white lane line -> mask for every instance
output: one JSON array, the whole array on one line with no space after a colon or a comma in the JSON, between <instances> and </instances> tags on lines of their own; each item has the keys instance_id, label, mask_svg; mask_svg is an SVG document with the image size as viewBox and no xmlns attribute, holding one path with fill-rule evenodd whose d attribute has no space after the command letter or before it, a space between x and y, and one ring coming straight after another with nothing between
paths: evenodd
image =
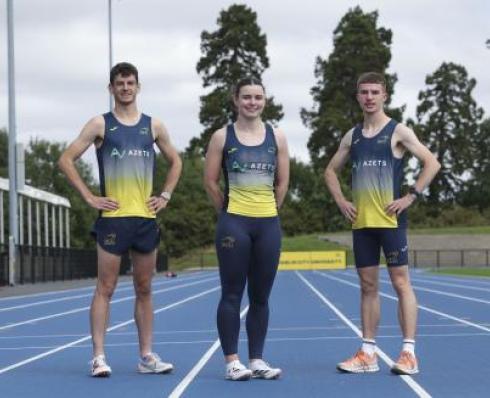
<instances>
[{"instance_id":1,"label":"white lane line","mask_svg":"<svg viewBox=\"0 0 490 398\"><path fill-rule=\"evenodd\" d=\"M476 302L484 304L490 304L490 300L486 300L453 293L422 287L412 283L412 288L415 290L423 291L439 295L456 298L469 301ZM383 278L379 278L380 282L384 284L392 285L391 280ZM315 271L317 273L322 274L322 273Z\"/></svg>"},{"instance_id":2,"label":"white lane line","mask_svg":"<svg viewBox=\"0 0 490 398\"><path fill-rule=\"evenodd\" d=\"M484 288L459 284L442 282L432 281L427 280L418 278L414 278L410 276L411 281L414 282L431 284L443 286L452 287L470 290L481 291L488 293L490 293L490 288ZM358 278L358 274L344 274L342 275L347 276L353 278ZM386 280L388 284L392 282L388 279L384 279L381 276L380 279L381 280L385 282Z\"/></svg>"},{"instance_id":3,"label":"white lane line","mask_svg":"<svg viewBox=\"0 0 490 398\"><path fill-rule=\"evenodd\" d=\"M220 342L218 338L191 370L174 389L167 398L179 398L183 393L188 386L202 369L212 356L215 352L220 346ZM248 312L249 306L246 306L240 314L240 320Z\"/></svg>"},{"instance_id":4,"label":"white lane line","mask_svg":"<svg viewBox=\"0 0 490 398\"><path fill-rule=\"evenodd\" d=\"M426 272L421 273L417 273L417 276L428 280L431 279L440 281L443 280L450 282L465 282L470 283L474 286L478 285L481 286L486 286L490 288L490 277L482 277L462 275L458 276L452 276L448 274L436 273L430 274Z\"/></svg>"},{"instance_id":5,"label":"white lane line","mask_svg":"<svg viewBox=\"0 0 490 398\"><path fill-rule=\"evenodd\" d=\"M268 332L280 332L284 331L289 332L315 331L334 330L342 330L349 329L349 327L344 325L337 326L324 326L302 327L268 328ZM26 335L4 336L0 336L0 341L4 340L41 339L72 338L85 336L85 334L49 334L45 335ZM200 330L186 330L164 331L154 331L153 336L164 335L207 334L216 333L216 329L204 329ZM418 324L417 327L419 330L425 328L446 328L450 329L455 328L466 328L469 326L458 323L441 324ZM121 336L136 336L138 332L134 331L135 332L115 332L110 335L114 337ZM399 329L399 324L394 324L392 325L379 325L378 329ZM481 325L490 327L489 322ZM419 332L418 336L429 336L426 334L420 334ZM354 320L350 316L349 319ZM485 332L483 335L487 335Z\"/></svg>"},{"instance_id":6,"label":"white lane line","mask_svg":"<svg viewBox=\"0 0 490 398\"><path fill-rule=\"evenodd\" d=\"M57 302L67 301L87 297L92 297L94 292L89 292L91 293L79 295L64 297L48 300L39 301L35 302L8 307L0 308L0 312L4 312L24 308L28 308L45 304L49 304ZM156 287L173 283L181 281L174 279L172 280L157 282L153 283L152 287ZM129 290L134 290L134 288L131 281L131 286L125 287L117 287L116 293L118 293ZM191 280L196 278L186 278L185 281ZM95 289L95 285L90 287L93 291Z\"/></svg>"},{"instance_id":7,"label":"white lane line","mask_svg":"<svg viewBox=\"0 0 490 398\"><path fill-rule=\"evenodd\" d=\"M30 319L23 321L6 325L0 326L0 331L9 329L26 324L31 324L43 320L51 319L84 311L90 309L90 306L86 306L63 312L52 314L46 316ZM157 290L153 291L153 295L160 293L179 289L203 283L212 281L218 279L217 277L207 279L171 287ZM112 300L110 304L114 304L134 299L135 295L131 295L120 299Z\"/></svg>"},{"instance_id":8,"label":"white lane line","mask_svg":"<svg viewBox=\"0 0 490 398\"><path fill-rule=\"evenodd\" d=\"M453 283L434 281L417 278L411 278L411 280L420 283L424 283L437 285L442 286L452 287L470 290L481 291L488 293L490 293L490 286L485 288L481 287L472 286Z\"/></svg>"},{"instance_id":9,"label":"white lane line","mask_svg":"<svg viewBox=\"0 0 490 398\"><path fill-rule=\"evenodd\" d=\"M309 337L267 337L267 343L276 343L294 341L323 341L346 340L359 340L359 336L311 336ZM437 334L418 334L416 338L447 338L451 337L455 338L466 337L487 337L488 333L459 333ZM189 345L197 345L214 343L216 340L211 340L172 341L155 341L151 344L155 346ZM38 349L50 349L58 347L57 345L47 345L43 346L29 346L7 347L0 347L0 351L16 351ZM118 348L121 347L138 347L138 342L129 342L127 343L108 343L104 344L104 347ZM377 338L384 339L400 339L400 334L395 334L391 335L377 335ZM91 348L92 344L80 344L69 348L72 349L82 349ZM246 342L246 339L240 339L239 342Z\"/></svg>"},{"instance_id":10,"label":"white lane line","mask_svg":"<svg viewBox=\"0 0 490 398\"><path fill-rule=\"evenodd\" d=\"M320 292L302 275L297 271L295 271L296 275L330 308L337 316L341 319L362 339L362 334L360 330L334 305ZM430 398L431 396L427 391L410 376L404 375L399 376L419 397ZM376 349L377 353L384 362L391 368L394 363L392 359L387 355L378 347Z\"/></svg>"},{"instance_id":11,"label":"white lane line","mask_svg":"<svg viewBox=\"0 0 490 398\"><path fill-rule=\"evenodd\" d=\"M445 318L450 319L463 324L488 332L490 332L490 328L485 326L481 324L474 323L461 318L456 317L446 313L439 311L433 309L419 304L417 307L425 311ZM342 283L359 289L359 285L344 280L333 276L324 274L320 272L314 271L316 273L326 278L337 281ZM398 297L393 296L379 291L379 295L386 298L396 301L398 301Z\"/></svg>"},{"instance_id":12,"label":"white lane line","mask_svg":"<svg viewBox=\"0 0 490 398\"><path fill-rule=\"evenodd\" d=\"M17 299L32 298L60 294L94 289L95 282L90 285L90 286L74 288L43 292L12 296L2 297L1 296L0 301L16 300ZM200 272L194 273L188 275L184 275L181 279L190 279L190 277L197 274L201 274L204 272ZM134 283L131 281L125 281L118 284L120 286L132 285ZM85 280L81 278L80 282L84 282Z\"/></svg>"},{"instance_id":13,"label":"white lane line","mask_svg":"<svg viewBox=\"0 0 490 398\"><path fill-rule=\"evenodd\" d=\"M91 339L91 335L89 335L82 338L37 355L16 363L0 369L0 374L2 374L22 366L53 354L57 352L61 351L85 341ZM218 286L181 300L173 303L158 309L153 314L157 314L203 296L216 291L220 289L220 286ZM130 319L130 320L122 322L107 329L107 333L113 330L115 330L133 323L135 322L134 319Z\"/></svg>"}]
</instances>

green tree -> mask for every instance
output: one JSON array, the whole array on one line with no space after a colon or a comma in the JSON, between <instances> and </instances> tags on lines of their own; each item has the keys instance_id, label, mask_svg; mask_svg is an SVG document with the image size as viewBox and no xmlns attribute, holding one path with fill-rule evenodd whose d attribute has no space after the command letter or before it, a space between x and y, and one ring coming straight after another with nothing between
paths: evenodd
<instances>
[{"instance_id":1,"label":"green tree","mask_svg":"<svg viewBox=\"0 0 490 398\"><path fill-rule=\"evenodd\" d=\"M336 151L341 138L355 123L362 121L362 113L356 99L356 83L360 74L369 71L376 71L384 74L388 84L387 91L389 95L386 105L386 110L388 114L398 120L402 117L403 108L390 109L389 104L397 79L396 74L386 74L391 58L391 50L392 34L391 30L377 26L378 12L364 13L360 7L356 7L346 13L334 31L333 43L334 49L327 59L317 58L314 72L317 82L310 91L314 102L313 110L301 109L301 115L303 122L312 132L308 142L308 147L313 164L316 169L323 169L328 161Z\"/></svg>"},{"instance_id":2,"label":"green tree","mask_svg":"<svg viewBox=\"0 0 490 398\"><path fill-rule=\"evenodd\" d=\"M474 167L474 160L477 155L475 143L478 138L478 127L483 115L483 111L476 103L472 96L472 92L476 84L476 80L468 77L466 69L460 65L445 62L431 75L427 76L425 81L427 88L419 93L419 104L416 111L417 124L414 126L418 136L436 156L441 164L441 170L429 187L428 203L435 206L441 202L451 203L457 200L464 192ZM419 170L420 164L415 171Z\"/></svg>"},{"instance_id":3,"label":"green tree","mask_svg":"<svg viewBox=\"0 0 490 398\"><path fill-rule=\"evenodd\" d=\"M90 236L90 229L97 216L97 211L89 207L81 197L79 193L69 184L66 178L57 165L58 160L65 148L67 144L59 143L52 143L48 141L36 138L31 140L26 150L25 162L26 176L26 183L36 188L44 190L65 197L70 201L71 207L70 211L71 243L72 247L93 247L93 240ZM98 190L93 177L90 166L82 160L77 160L76 166L82 178L95 193Z\"/></svg>"},{"instance_id":4,"label":"green tree","mask_svg":"<svg viewBox=\"0 0 490 398\"><path fill-rule=\"evenodd\" d=\"M167 208L158 214L158 219L162 227L162 236L161 249L172 257L179 257L185 254L188 250L208 245L214 241L214 228L216 221L216 213L203 187L202 181L204 162L200 155L183 155L183 172L178 185ZM168 168L166 163L161 156L157 156L157 162L155 180L155 192L160 192Z\"/></svg>"},{"instance_id":5,"label":"green tree","mask_svg":"<svg viewBox=\"0 0 490 398\"><path fill-rule=\"evenodd\" d=\"M197 72L203 77L203 87L209 89L209 93L200 97L201 105L199 118L204 130L199 137L192 138L186 152L193 153L202 153L206 147L212 133L237 118L232 101L231 89L236 82L244 77L255 77L260 79L263 73L269 66L269 61L266 51L267 40L257 23L257 15L250 7L234 4L227 9L222 10L217 21L218 28L215 32L202 31L201 36L201 50L203 54L197 65ZM263 114L263 119L274 124L283 117L282 106L274 103L274 97L268 96L267 104Z\"/></svg>"},{"instance_id":6,"label":"green tree","mask_svg":"<svg viewBox=\"0 0 490 398\"><path fill-rule=\"evenodd\" d=\"M343 217L338 210L331 196L327 194L322 173L316 172L310 164L306 164L294 158L290 161L290 181L289 190L283 206L280 211L282 227L286 235L292 235L324 231L331 231L348 228Z\"/></svg>"},{"instance_id":7,"label":"green tree","mask_svg":"<svg viewBox=\"0 0 490 398\"><path fill-rule=\"evenodd\" d=\"M489 199L490 195L490 119L486 118L480 125L477 133L473 138L474 150L472 175L467 184L467 188L462 201L463 205L468 206L476 206L480 212L490 208L490 203Z\"/></svg>"}]
</instances>

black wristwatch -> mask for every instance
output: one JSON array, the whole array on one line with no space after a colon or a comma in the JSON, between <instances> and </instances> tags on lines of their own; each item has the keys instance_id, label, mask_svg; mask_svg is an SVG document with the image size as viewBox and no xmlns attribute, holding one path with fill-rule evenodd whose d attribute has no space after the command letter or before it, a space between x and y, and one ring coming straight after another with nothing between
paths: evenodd
<instances>
[{"instance_id":1,"label":"black wristwatch","mask_svg":"<svg viewBox=\"0 0 490 398\"><path fill-rule=\"evenodd\" d=\"M416 186L413 186L409 187L409 194L414 195L414 199L419 199L421 195L421 192L417 191L415 187Z\"/></svg>"}]
</instances>

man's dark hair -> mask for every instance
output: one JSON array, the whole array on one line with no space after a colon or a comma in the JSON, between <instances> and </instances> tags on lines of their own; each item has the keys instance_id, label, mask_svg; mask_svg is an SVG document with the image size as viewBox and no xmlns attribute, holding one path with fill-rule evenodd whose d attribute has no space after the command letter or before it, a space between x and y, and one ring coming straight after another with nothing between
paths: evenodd
<instances>
[{"instance_id":1,"label":"man's dark hair","mask_svg":"<svg viewBox=\"0 0 490 398\"><path fill-rule=\"evenodd\" d=\"M265 93L265 88L263 84L260 80L260 79L253 77L245 77L247 78L243 78L237 82L233 89L233 97L238 98L240 91L243 86L252 85L258 85L262 87Z\"/></svg>"},{"instance_id":2,"label":"man's dark hair","mask_svg":"<svg viewBox=\"0 0 490 398\"><path fill-rule=\"evenodd\" d=\"M379 84L383 86L386 92L386 80L383 74L376 72L367 72L360 75L357 82L357 90L361 84L371 83L374 84Z\"/></svg>"},{"instance_id":3,"label":"man's dark hair","mask_svg":"<svg viewBox=\"0 0 490 398\"><path fill-rule=\"evenodd\" d=\"M139 83L138 72L137 68L133 65L130 63L126 62L122 62L115 65L111 68L110 75L110 81L111 85L113 84L115 79L117 75L121 75L123 77L127 77L133 75L134 75L137 83Z\"/></svg>"}]
</instances>

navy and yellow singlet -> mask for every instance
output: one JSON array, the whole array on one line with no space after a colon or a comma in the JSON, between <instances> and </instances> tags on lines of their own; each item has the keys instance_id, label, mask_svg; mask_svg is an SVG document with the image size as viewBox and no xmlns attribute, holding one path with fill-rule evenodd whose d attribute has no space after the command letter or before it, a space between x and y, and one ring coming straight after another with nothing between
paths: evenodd
<instances>
[{"instance_id":1,"label":"navy and yellow singlet","mask_svg":"<svg viewBox=\"0 0 490 398\"><path fill-rule=\"evenodd\" d=\"M250 146L241 144L235 134L234 124L227 125L225 145L224 143L222 164L225 181L224 204L223 208L228 213L252 217L272 217L277 216L277 207L274 192L274 185L276 166L277 146L273 130L270 125L265 124L266 132L264 141L260 145Z\"/></svg>"},{"instance_id":2,"label":"navy and yellow singlet","mask_svg":"<svg viewBox=\"0 0 490 398\"><path fill-rule=\"evenodd\" d=\"M356 221L353 225L353 229L370 228L394 228L406 226L407 220L405 211L397 217L386 215L385 207L394 200L400 198L402 184L404 177L403 169L404 165L403 159L397 158L392 154L391 141L397 122L391 119L386 125L376 136L369 138L362 136L362 125L357 125L353 130L350 153L352 164L352 185L353 201L357 211Z\"/></svg>"},{"instance_id":3,"label":"navy and yellow singlet","mask_svg":"<svg viewBox=\"0 0 490 398\"><path fill-rule=\"evenodd\" d=\"M148 210L146 203L152 192L155 163L155 153L153 148L154 140L151 128L151 118L143 113L138 123L132 126L128 126L119 122L111 112L103 115L105 122L104 143L96 150L99 169L101 195L112 198L119 203L119 209L112 211L103 211L100 217L135 217L156 218L155 214Z\"/></svg>"}]
</instances>

